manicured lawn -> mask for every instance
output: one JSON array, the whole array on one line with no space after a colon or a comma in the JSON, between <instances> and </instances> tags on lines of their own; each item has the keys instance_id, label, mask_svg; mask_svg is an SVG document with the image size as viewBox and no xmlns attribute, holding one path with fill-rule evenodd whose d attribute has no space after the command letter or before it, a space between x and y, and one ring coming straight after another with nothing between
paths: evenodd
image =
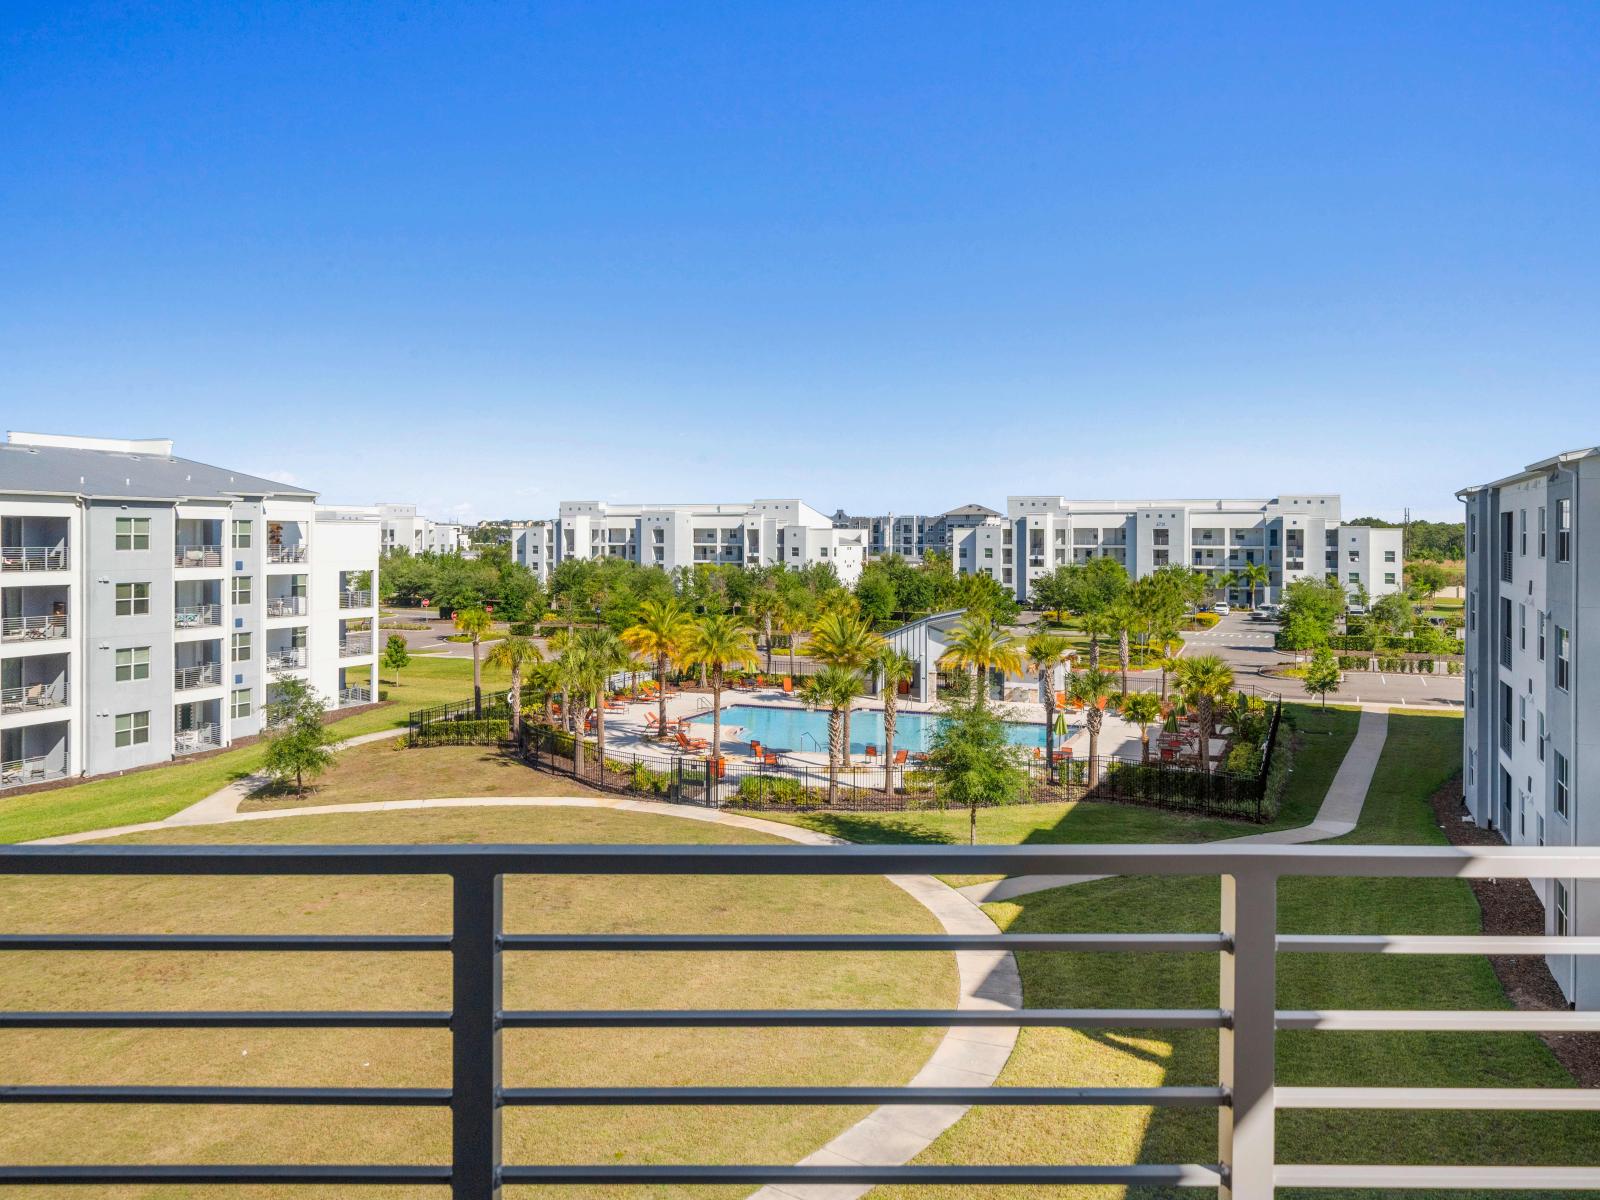
<instances>
[{"instance_id":1,"label":"manicured lawn","mask_svg":"<svg viewBox=\"0 0 1600 1200\"><path fill-rule=\"evenodd\" d=\"M258 768L263 750L255 744L210 757L117 777L94 780L70 787L0 799L0 844L164 819ZM416 659L400 673L399 684L384 683L390 698L388 705L334 722L330 727L341 738L402 726L410 709L471 696L471 662L451 659ZM507 685L507 674L483 671L484 687L503 690Z\"/></svg>"},{"instance_id":2,"label":"manicured lawn","mask_svg":"<svg viewBox=\"0 0 1600 1200\"><path fill-rule=\"evenodd\" d=\"M0 1106L0 1162L439 1162L448 1156L447 1115L434 1109ZM448 1085L448 1036L436 1031L345 1030L95 1031L0 1031L7 1083L396 1086ZM15 953L6 957L6 1008L336 1008L433 1009L448 1005L449 966L444 954L296 955ZM675 954L509 954L505 1003L516 1008L953 1006L958 992L949 955ZM448 931L449 887L440 879L185 878L0 880L0 905L35 931L418 933ZM939 1030L513 1030L504 1036L508 1086L894 1084L909 1081L942 1035ZM506 928L524 932L939 932L932 915L882 877L550 877L507 880ZM866 1113L859 1109L517 1108L505 1116L505 1158L512 1162L795 1162ZM769 843L762 835L680 819L602 810L529 808L321 815L139 835L137 842L428 842ZM219 1197L225 1190L166 1186L116 1191L118 1197ZM362 1197L433 1196L425 1189L363 1189ZM250 1196L290 1200L310 1191L252 1187ZM594 1186L585 1198L643 1194ZM728 1194L711 1189L681 1189L682 1198Z\"/></svg>"}]
</instances>

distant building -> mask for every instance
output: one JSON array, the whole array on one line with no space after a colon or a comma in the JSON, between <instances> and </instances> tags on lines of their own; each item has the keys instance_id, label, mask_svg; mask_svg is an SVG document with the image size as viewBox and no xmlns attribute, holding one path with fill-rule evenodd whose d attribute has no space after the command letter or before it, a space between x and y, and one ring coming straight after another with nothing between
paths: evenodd
<instances>
[{"instance_id":1,"label":"distant building","mask_svg":"<svg viewBox=\"0 0 1600 1200\"><path fill-rule=\"evenodd\" d=\"M834 527L861 530L865 536L865 547L868 558L894 554L913 562L920 561L928 551L949 553L952 533L975 525L989 518L998 518L1000 514L981 505L970 504L938 515L896 514L854 517L837 510L832 519Z\"/></svg>"},{"instance_id":2,"label":"distant building","mask_svg":"<svg viewBox=\"0 0 1600 1200\"><path fill-rule=\"evenodd\" d=\"M469 541L465 528L457 523L435 521L419 515L415 504L381 503L376 506L382 521L382 548L386 552L402 549L412 554L432 553L439 554L459 553L467 549Z\"/></svg>"}]
</instances>

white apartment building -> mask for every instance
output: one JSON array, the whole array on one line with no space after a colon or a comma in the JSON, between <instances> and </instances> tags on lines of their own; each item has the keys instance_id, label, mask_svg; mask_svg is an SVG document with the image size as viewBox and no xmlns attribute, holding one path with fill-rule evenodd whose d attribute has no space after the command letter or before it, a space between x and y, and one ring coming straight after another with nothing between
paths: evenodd
<instances>
[{"instance_id":1,"label":"white apartment building","mask_svg":"<svg viewBox=\"0 0 1600 1200\"><path fill-rule=\"evenodd\" d=\"M1000 513L977 504L969 504L935 515L909 514L887 514L879 516L850 516L841 509L831 519L836 528L861 530L865 536L865 552L869 559L893 553L912 562L919 562L927 552L950 553L952 538L959 538L961 531L983 524L990 518L1000 518Z\"/></svg>"},{"instance_id":2,"label":"white apartment building","mask_svg":"<svg viewBox=\"0 0 1600 1200\"><path fill-rule=\"evenodd\" d=\"M781 564L797 568L813 563L830 564L843 584L851 585L859 578L865 554L863 530L835 528L828 516L796 499L775 499L745 503L620 505L597 501L563 501L555 522L532 522L513 532L514 556L544 579L564 560L615 557L669 571L704 563L750 566Z\"/></svg>"},{"instance_id":3,"label":"white apartment building","mask_svg":"<svg viewBox=\"0 0 1600 1200\"><path fill-rule=\"evenodd\" d=\"M986 572L1025 601L1034 581L1058 567L1100 557L1113 558L1136 579L1167 565L1183 565L1215 575L1239 572L1251 564L1266 564L1270 582L1257 598L1276 600L1295 579L1335 576L1353 593L1360 586L1374 599L1403 588L1402 530L1342 525L1339 496L1314 494L1251 500L1071 500L1058 496L1009 496L1006 512L952 533L954 567L959 573ZM1247 600L1248 588L1231 588L1230 599Z\"/></svg>"},{"instance_id":4,"label":"white apartment building","mask_svg":"<svg viewBox=\"0 0 1600 1200\"><path fill-rule=\"evenodd\" d=\"M1467 525L1466 704L1463 761L1465 804L1473 819L1515 845L1591 846L1600 844L1600 809L1592 798L1600 789L1600 707L1592 703L1600 687L1600 550L1588 552L1582 539L1586 529L1600 530L1600 446L1556 455L1498 481L1462 490ZM1600 883L1559 879L1532 882L1545 907L1545 933L1555 936L1600 934ZM1600 1008L1600 958L1559 954L1546 959L1567 1000L1579 1008Z\"/></svg>"},{"instance_id":5,"label":"white apartment building","mask_svg":"<svg viewBox=\"0 0 1600 1200\"><path fill-rule=\"evenodd\" d=\"M375 506L381 518L382 550L386 552L402 549L414 555L425 553L447 554L461 552L470 544L466 529L458 523L439 522L420 516L415 504L381 503Z\"/></svg>"},{"instance_id":6,"label":"white apartment building","mask_svg":"<svg viewBox=\"0 0 1600 1200\"><path fill-rule=\"evenodd\" d=\"M10 788L74 776L115 772L221 746L260 731L269 690L284 672L304 678L330 703L352 706L376 695L375 604L380 532L377 510L320 507L313 492L173 456L169 439L132 440L12 433L0 448L0 787Z\"/></svg>"}]
</instances>

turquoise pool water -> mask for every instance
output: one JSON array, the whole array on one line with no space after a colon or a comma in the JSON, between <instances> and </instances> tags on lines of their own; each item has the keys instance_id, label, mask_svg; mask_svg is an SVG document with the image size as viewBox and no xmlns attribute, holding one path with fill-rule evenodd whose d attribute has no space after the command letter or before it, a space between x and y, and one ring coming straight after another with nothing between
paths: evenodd
<instances>
[{"instance_id":1,"label":"turquoise pool water","mask_svg":"<svg viewBox=\"0 0 1600 1200\"><path fill-rule=\"evenodd\" d=\"M723 726L740 726L744 740L756 740L776 750L826 752L828 732L828 715L825 711L791 707L736 705L723 708ZM929 714L898 712L896 723L896 748L917 752L929 749L938 717ZM852 712L850 726L852 754L863 754L868 743L876 744L881 753L884 743L883 715L881 711L859 709ZM1043 724L1006 723L1007 735L1012 742L1027 748L1044 747L1045 731ZM692 718L696 724L710 724L710 712Z\"/></svg>"}]
</instances>

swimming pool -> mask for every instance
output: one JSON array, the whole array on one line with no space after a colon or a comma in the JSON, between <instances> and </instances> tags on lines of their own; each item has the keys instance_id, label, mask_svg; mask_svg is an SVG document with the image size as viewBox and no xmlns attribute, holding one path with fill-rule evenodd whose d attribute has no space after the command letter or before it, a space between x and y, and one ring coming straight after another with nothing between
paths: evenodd
<instances>
[{"instance_id":1,"label":"swimming pool","mask_svg":"<svg viewBox=\"0 0 1600 1200\"><path fill-rule=\"evenodd\" d=\"M723 725L740 727L744 741L756 740L776 750L827 752L828 712L783 706L733 705L723 708ZM930 714L897 712L895 748L919 752L930 748L938 716ZM869 742L882 750L884 743L883 713L879 710L856 709L850 714L851 753L861 755ZM1007 722L1006 729L1009 740L1028 749L1045 745L1045 725ZM691 719L695 723L706 725L712 720L709 711Z\"/></svg>"}]
</instances>

